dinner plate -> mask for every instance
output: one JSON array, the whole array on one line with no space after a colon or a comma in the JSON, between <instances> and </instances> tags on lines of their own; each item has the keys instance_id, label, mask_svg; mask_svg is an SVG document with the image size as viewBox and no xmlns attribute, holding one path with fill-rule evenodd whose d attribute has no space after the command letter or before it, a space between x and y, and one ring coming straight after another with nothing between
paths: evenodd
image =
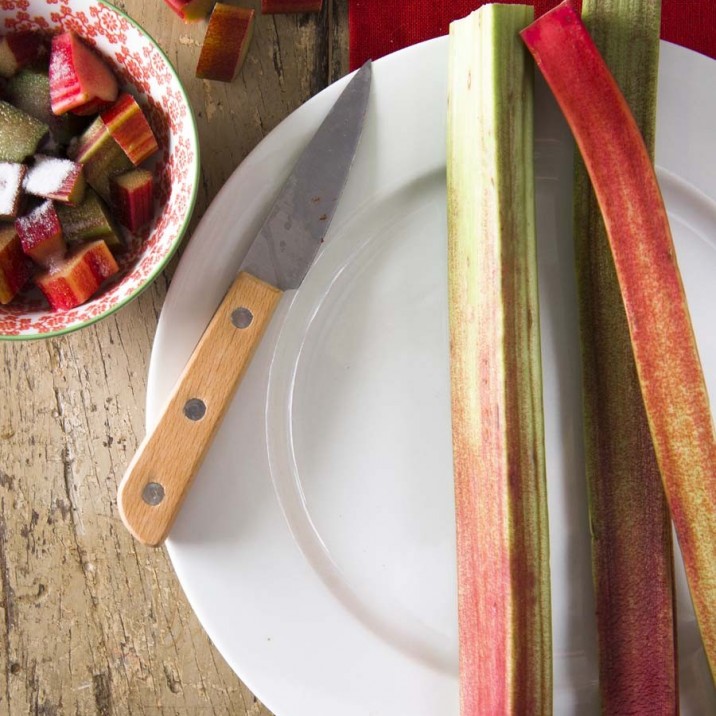
<instances>
[{"instance_id":1,"label":"dinner plate","mask_svg":"<svg viewBox=\"0 0 716 716\"><path fill-rule=\"evenodd\" d=\"M442 37L375 62L374 83L364 133L344 195L322 250L299 291L286 295L238 391L167 544L179 580L204 628L237 674L277 716L457 716L458 707L455 549L450 422L446 263L445 137L447 41ZM548 91L538 80L536 102L536 156L539 258L550 523L556 714L599 713L593 600L582 439L578 329L571 234L572 140ZM150 366L147 415L151 426L240 263L283 179L348 80L343 79L312 99L276 128L233 174L203 218L176 272L160 319ZM711 396L716 394L716 331L712 330L716 291L716 63L676 46L661 44L657 161ZM681 698L684 714L716 713L716 699L680 564L677 568Z\"/></svg>"}]
</instances>

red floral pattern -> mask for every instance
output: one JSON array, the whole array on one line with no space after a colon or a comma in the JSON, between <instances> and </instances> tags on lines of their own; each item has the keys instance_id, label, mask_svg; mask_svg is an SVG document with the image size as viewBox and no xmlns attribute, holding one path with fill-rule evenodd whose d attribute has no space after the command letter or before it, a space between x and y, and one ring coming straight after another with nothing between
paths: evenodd
<instances>
[{"instance_id":1,"label":"red floral pattern","mask_svg":"<svg viewBox=\"0 0 716 716\"><path fill-rule=\"evenodd\" d=\"M129 237L128 249L120 259L120 276L89 302L71 310L52 312L37 288L27 291L9 306L0 306L0 336L28 337L76 329L103 316L133 296L148 283L181 239L182 229L189 217L198 159L193 119L186 99L169 63L149 37L111 7L97 0L0 0L0 24L7 31L31 30L47 32L73 29L112 63L118 76L145 108L161 150L155 161L158 212L153 224L139 237Z\"/></svg>"}]
</instances>

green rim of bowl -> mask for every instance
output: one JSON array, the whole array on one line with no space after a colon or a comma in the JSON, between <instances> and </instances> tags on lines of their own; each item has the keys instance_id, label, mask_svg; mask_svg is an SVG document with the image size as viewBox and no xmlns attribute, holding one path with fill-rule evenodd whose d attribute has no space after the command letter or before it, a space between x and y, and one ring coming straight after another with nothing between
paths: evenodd
<instances>
[{"instance_id":1,"label":"green rim of bowl","mask_svg":"<svg viewBox=\"0 0 716 716\"><path fill-rule=\"evenodd\" d=\"M135 299L146 289L150 286L164 269L181 244L192 217L198 193L198 187L200 175L200 149L198 132L194 112L183 84L171 62L164 51L149 33L137 22L124 12L112 4L103 0L95 0L99 4L107 7L125 19L145 36L155 48L166 63L170 72L176 81L187 107L190 120L190 131L193 136L196 149L195 156L195 168L191 193L188 209L184 220L169 250L142 284L131 294L100 314L81 323L46 333L15 335L0 335L0 341L12 341L16 342L45 339L65 335L94 324L113 314Z\"/></svg>"}]
</instances>

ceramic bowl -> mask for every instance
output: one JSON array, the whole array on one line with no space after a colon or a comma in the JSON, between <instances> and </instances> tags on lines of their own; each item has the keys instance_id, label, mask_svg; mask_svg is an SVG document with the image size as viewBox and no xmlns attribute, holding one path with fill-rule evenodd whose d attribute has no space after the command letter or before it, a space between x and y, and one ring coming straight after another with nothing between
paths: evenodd
<instances>
[{"instance_id":1,"label":"ceramic bowl","mask_svg":"<svg viewBox=\"0 0 716 716\"><path fill-rule=\"evenodd\" d=\"M155 218L139 237L127 235L127 248L117 259L121 270L119 276L84 304L71 310L53 311L37 289L27 290L6 306L0 306L0 340L42 338L59 335L85 327L111 314L132 300L157 277L179 245L190 219L197 192L199 165L199 147L195 122L187 96L171 63L150 36L136 23L114 7L97 0L0 0L0 33L29 30L51 33L73 29L112 65L121 85L135 96L143 107L157 138L160 148L154 159L156 205Z\"/></svg>"}]
</instances>

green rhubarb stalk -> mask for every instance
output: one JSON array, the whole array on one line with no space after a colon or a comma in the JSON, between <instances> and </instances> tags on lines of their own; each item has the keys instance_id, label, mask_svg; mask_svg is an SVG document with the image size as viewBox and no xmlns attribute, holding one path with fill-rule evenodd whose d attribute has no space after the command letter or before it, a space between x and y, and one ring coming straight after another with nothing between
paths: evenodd
<instances>
[{"instance_id":1,"label":"green rhubarb stalk","mask_svg":"<svg viewBox=\"0 0 716 716\"><path fill-rule=\"evenodd\" d=\"M603 215L622 296L645 409L669 508L679 541L690 591L712 673L716 673L716 436L706 388L665 209L649 154L628 106L578 14L574 2L568 0L546 14L521 33L559 103L577 141ZM645 644L632 645L641 652L650 649L651 639Z\"/></svg>"},{"instance_id":2,"label":"green rhubarb stalk","mask_svg":"<svg viewBox=\"0 0 716 716\"><path fill-rule=\"evenodd\" d=\"M517 33L534 18L531 6L490 4L450 26L447 171L449 226L449 285L453 446L456 502L461 715L551 714L552 684L549 559L535 234L533 152L533 70Z\"/></svg>"},{"instance_id":3,"label":"green rhubarb stalk","mask_svg":"<svg viewBox=\"0 0 716 716\"><path fill-rule=\"evenodd\" d=\"M575 184L575 240L582 346L585 448L592 536L592 561L597 610L600 684L603 714L674 714L678 712L673 556L670 518L639 385L626 316L606 230L583 161L578 156ZM624 94L639 127L652 160L654 155L660 19L660 3L653 0L583 0L582 19Z\"/></svg>"}]
</instances>

